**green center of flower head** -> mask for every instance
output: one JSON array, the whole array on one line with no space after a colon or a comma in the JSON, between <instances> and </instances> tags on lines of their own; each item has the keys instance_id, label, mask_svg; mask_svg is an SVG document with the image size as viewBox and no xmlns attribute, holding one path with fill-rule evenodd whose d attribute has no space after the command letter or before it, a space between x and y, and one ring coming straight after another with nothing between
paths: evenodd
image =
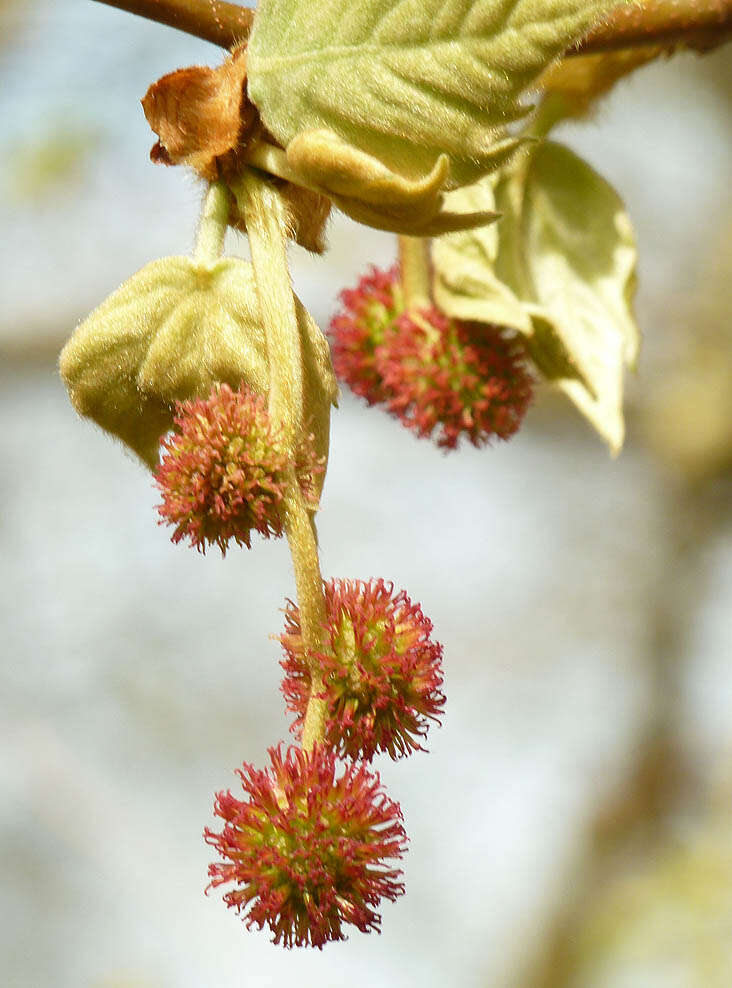
<instances>
[{"instance_id":1,"label":"green center of flower head","mask_svg":"<svg viewBox=\"0 0 732 988\"><path fill-rule=\"evenodd\" d=\"M312 902L318 907L331 899L341 886L344 864L342 857L343 843L353 839L356 825L342 816L327 800L302 791L286 791L275 783L273 793L282 813L281 817L260 819L259 824L263 860L273 851L277 857L271 862L273 883L286 893L292 909L306 912Z\"/></svg>"},{"instance_id":2,"label":"green center of flower head","mask_svg":"<svg viewBox=\"0 0 732 988\"><path fill-rule=\"evenodd\" d=\"M325 743L342 756L370 760L377 751L386 751L395 759L420 748L430 720L439 722L445 696L440 692L442 646L431 640L432 625L417 605L412 604L406 594L381 580L363 581L333 580L326 585L328 616L324 649L316 654L322 681L316 687L326 706ZM287 610L286 632L280 639L285 650L283 690L290 710L297 715L296 730L302 729L313 685L312 660L303 642L298 609L290 603Z\"/></svg>"},{"instance_id":3,"label":"green center of flower head","mask_svg":"<svg viewBox=\"0 0 732 988\"><path fill-rule=\"evenodd\" d=\"M381 673L383 661L395 647L398 652L403 651L388 633L387 622L382 619L371 619L366 628L360 628L358 636L352 617L346 610L342 610L332 641L332 652L337 661L347 672L345 685L349 688L345 691L362 700L367 700L372 693L368 681L370 673Z\"/></svg>"},{"instance_id":4,"label":"green center of flower head","mask_svg":"<svg viewBox=\"0 0 732 988\"><path fill-rule=\"evenodd\" d=\"M357 654L357 646L354 626L351 617L343 610L332 640L332 647L335 658L347 671L348 678L356 692L362 680L358 666L361 656Z\"/></svg>"},{"instance_id":5,"label":"green center of flower head","mask_svg":"<svg viewBox=\"0 0 732 988\"><path fill-rule=\"evenodd\" d=\"M392 329L394 322L404 309L403 292L401 284L397 279L389 285L388 290L383 290L375 297L369 300L364 309L363 317L368 329L368 337L372 346L377 346L382 343L387 332Z\"/></svg>"},{"instance_id":6,"label":"green center of flower head","mask_svg":"<svg viewBox=\"0 0 732 988\"><path fill-rule=\"evenodd\" d=\"M318 828L320 821L319 814L312 816L306 793L288 793L275 782L272 786L272 793L279 808L287 819L287 825L283 826L282 820L263 811L257 814L257 827L259 831L259 843L263 850L269 849L278 852L288 863L292 871L305 877L309 869L297 865L303 863L303 856L297 852L308 845ZM327 825L328 820L321 823Z\"/></svg>"},{"instance_id":7,"label":"green center of flower head","mask_svg":"<svg viewBox=\"0 0 732 988\"><path fill-rule=\"evenodd\" d=\"M423 335L422 340L425 350L431 347L436 347L439 353L441 366L450 366L450 361L442 352L442 347L437 346L442 340L444 328L435 324L434 320L429 318L430 314L430 310L410 310L408 314L409 320L421 330Z\"/></svg>"}]
</instances>

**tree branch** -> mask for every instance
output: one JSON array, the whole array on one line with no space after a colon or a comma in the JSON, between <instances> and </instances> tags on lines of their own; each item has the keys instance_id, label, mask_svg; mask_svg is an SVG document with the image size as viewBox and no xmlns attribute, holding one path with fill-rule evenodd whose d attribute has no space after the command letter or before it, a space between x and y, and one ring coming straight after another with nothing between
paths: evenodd
<instances>
[{"instance_id":1,"label":"tree branch","mask_svg":"<svg viewBox=\"0 0 732 988\"><path fill-rule=\"evenodd\" d=\"M219 0L96 0L108 5L168 26L173 27L224 48L229 49L249 35L254 11L248 8Z\"/></svg>"},{"instance_id":2,"label":"tree branch","mask_svg":"<svg viewBox=\"0 0 732 988\"><path fill-rule=\"evenodd\" d=\"M732 0L644 0L623 5L583 40L567 51L566 56L588 54L651 45L670 47L681 45L703 51L716 47L732 38ZM95 0L178 29L228 49L248 36L254 14L254 10L221 0Z\"/></svg>"},{"instance_id":3,"label":"tree branch","mask_svg":"<svg viewBox=\"0 0 732 988\"><path fill-rule=\"evenodd\" d=\"M732 0L643 0L643 2L629 3L615 10L606 21L594 29L580 42L567 51L566 55L582 55L652 45L671 47L679 45L703 51L719 46L732 38Z\"/></svg>"}]
</instances>

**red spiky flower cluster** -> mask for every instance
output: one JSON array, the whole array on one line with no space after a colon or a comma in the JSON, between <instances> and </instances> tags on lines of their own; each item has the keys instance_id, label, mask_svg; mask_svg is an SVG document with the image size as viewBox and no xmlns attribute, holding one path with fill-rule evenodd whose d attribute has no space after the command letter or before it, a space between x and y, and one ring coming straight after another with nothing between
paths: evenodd
<instances>
[{"instance_id":1,"label":"red spiky flower cluster","mask_svg":"<svg viewBox=\"0 0 732 988\"><path fill-rule=\"evenodd\" d=\"M308 655L301 633L299 609L289 600L285 611L286 629L280 639L285 653L283 690L289 710L297 716L292 729L301 732L311 688L311 672L314 662L323 677L324 687L322 695L327 704L325 743L342 755L370 760L377 751L386 751L394 759L424 748L420 745L427 732L429 720L438 721L446 698L440 690L442 646L431 640L432 623L402 590L395 593L393 585L382 580L363 581L333 580L325 585L327 616L324 653Z\"/></svg>"},{"instance_id":2,"label":"red spiky flower cluster","mask_svg":"<svg viewBox=\"0 0 732 988\"><path fill-rule=\"evenodd\" d=\"M339 296L343 309L332 320L330 328L333 343L332 352L334 371L357 395L364 398L370 405L385 401L387 396L384 390L380 373L376 365L376 350L384 341L385 336L403 309L401 286L398 265L386 272L373 267L368 274L361 278L355 289L345 289Z\"/></svg>"},{"instance_id":3,"label":"red spiky flower cluster","mask_svg":"<svg viewBox=\"0 0 732 988\"><path fill-rule=\"evenodd\" d=\"M161 443L162 460L155 474L156 483L162 494L162 503L157 507L163 521L176 526L171 541L178 542L185 537L203 553L209 544L217 544L223 555L230 540L250 547L252 530L266 537L283 535L283 525L280 508L286 489L285 474L291 462L282 437L271 425L264 398L244 387L235 392L225 383L216 386L208 398L176 403L175 431ZM298 476L306 499L313 501L313 477L324 469L312 449L298 450Z\"/></svg>"},{"instance_id":4,"label":"red spiky flower cluster","mask_svg":"<svg viewBox=\"0 0 732 988\"><path fill-rule=\"evenodd\" d=\"M533 387L522 344L498 326L450 319L435 307L405 311L397 267L387 272L374 270L353 289L340 294L344 309L331 322L335 371L355 393L365 398L369 404L384 403L390 412L421 437L433 436L440 447L453 450L462 435L478 447L497 437L505 440L517 431L531 401Z\"/></svg>"},{"instance_id":5,"label":"red spiky flower cluster","mask_svg":"<svg viewBox=\"0 0 732 988\"><path fill-rule=\"evenodd\" d=\"M380 928L380 916L374 909L383 897L393 901L404 892L400 871L387 863L404 855L407 839L401 821L401 808L385 795L378 775L367 770L363 765L349 764L341 776L336 776L336 754L318 746L309 754L291 746L283 755L281 746L269 750L271 768L261 771L246 763L238 773L247 798L241 802L229 792L218 793L214 813L225 821L221 834L207 829L204 838L227 860L209 866L210 888L231 882L236 886L223 896L227 904L243 913L247 928L268 926L274 935L273 942L287 947L309 945L320 948L327 942L344 939L343 926L351 923L364 933Z\"/></svg>"},{"instance_id":6,"label":"red spiky flower cluster","mask_svg":"<svg viewBox=\"0 0 732 988\"><path fill-rule=\"evenodd\" d=\"M396 320L394 329L380 349L378 363L386 393L388 409L419 436L435 436L438 446L453 450L464 435L475 446L484 445L493 438L508 439L518 430L531 400L532 382L523 360L523 348L517 341L508 339L497 326L452 320L433 307L427 310L405 313Z\"/></svg>"}]
</instances>

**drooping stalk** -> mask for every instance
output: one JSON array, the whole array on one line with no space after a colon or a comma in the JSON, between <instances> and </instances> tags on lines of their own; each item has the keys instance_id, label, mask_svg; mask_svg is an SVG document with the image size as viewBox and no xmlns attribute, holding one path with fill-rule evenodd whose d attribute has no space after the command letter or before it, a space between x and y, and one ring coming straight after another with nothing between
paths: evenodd
<instances>
[{"instance_id":1,"label":"drooping stalk","mask_svg":"<svg viewBox=\"0 0 732 988\"><path fill-rule=\"evenodd\" d=\"M226 186L221 183L215 182L210 185L203 204L202 212L197 233L194 255L195 260L203 264L213 264L222 256L230 209L229 192Z\"/></svg>"},{"instance_id":2,"label":"drooping stalk","mask_svg":"<svg viewBox=\"0 0 732 988\"><path fill-rule=\"evenodd\" d=\"M263 323L266 336L270 374L269 411L273 424L283 431L288 445L293 452L302 434L303 418L303 364L300 333L288 267L286 248L287 218L283 201L272 185L251 170L246 170L235 190L244 211Z\"/></svg>"},{"instance_id":3,"label":"drooping stalk","mask_svg":"<svg viewBox=\"0 0 732 988\"><path fill-rule=\"evenodd\" d=\"M426 308L432 304L431 280L429 250L429 239L400 235L398 239L402 286L404 298L405 308L410 309Z\"/></svg>"},{"instance_id":4,"label":"drooping stalk","mask_svg":"<svg viewBox=\"0 0 732 988\"><path fill-rule=\"evenodd\" d=\"M294 569L302 635L307 651L311 658L311 678L310 693L303 726L302 743L304 751L311 751L315 743L322 741L324 734L326 707L325 701L319 696L323 689L323 682L320 668L314 656L323 649L323 630L327 620L322 578L320 570L314 522L307 510L293 470L285 502L285 525Z\"/></svg>"},{"instance_id":5,"label":"drooping stalk","mask_svg":"<svg viewBox=\"0 0 732 988\"><path fill-rule=\"evenodd\" d=\"M431 259L429 239L398 235L398 242L403 300L405 310L410 312L410 319L421 326L427 341L431 344L439 344L441 332L424 311L433 307Z\"/></svg>"},{"instance_id":6,"label":"drooping stalk","mask_svg":"<svg viewBox=\"0 0 732 988\"><path fill-rule=\"evenodd\" d=\"M287 217L282 199L272 185L249 170L243 177L236 191L245 216L260 305L266 336L270 373L269 412L273 425L284 433L293 454L303 435L303 362L300 332L287 262L286 247ZM318 555L315 527L304 500L293 466L288 472L283 518L293 563L302 634L306 652L311 658L311 690L303 728L302 746L307 752L324 736L325 702L317 696L323 688L321 673L314 656L322 651L326 614L325 599Z\"/></svg>"}]
</instances>

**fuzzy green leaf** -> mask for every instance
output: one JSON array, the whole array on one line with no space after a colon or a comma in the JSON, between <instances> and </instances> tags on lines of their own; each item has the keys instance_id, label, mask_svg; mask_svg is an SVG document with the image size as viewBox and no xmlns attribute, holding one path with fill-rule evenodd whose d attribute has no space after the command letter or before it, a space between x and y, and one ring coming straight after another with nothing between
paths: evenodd
<instances>
[{"instance_id":1,"label":"fuzzy green leaf","mask_svg":"<svg viewBox=\"0 0 732 988\"><path fill-rule=\"evenodd\" d=\"M172 427L174 401L209 395L214 383L221 382L236 388L243 382L258 393L267 393L269 381L266 342L261 322L258 298L251 264L237 259L223 259L208 265L183 256L164 258L150 263L121 286L79 325L61 353L60 369L75 409L124 441L151 467L157 465L159 438ZM335 392L325 341L302 305L296 303L302 335L306 371L312 395L321 395L328 408ZM323 416L319 409L318 445L322 448Z\"/></svg>"},{"instance_id":2,"label":"fuzzy green leaf","mask_svg":"<svg viewBox=\"0 0 732 988\"><path fill-rule=\"evenodd\" d=\"M444 154L450 166L450 188L472 182L495 166L493 145L504 136L504 126L527 112L519 97L549 63L618 0L359 0L261 0L248 46L248 91L266 126L284 148L302 132L327 130L358 151L377 158L390 170L412 182L431 174Z\"/></svg>"},{"instance_id":3,"label":"fuzzy green leaf","mask_svg":"<svg viewBox=\"0 0 732 988\"><path fill-rule=\"evenodd\" d=\"M447 236L435 248L436 299L449 315L510 326L526 334L528 348L538 369L568 395L616 453L622 445L624 434L622 406L624 368L635 363L639 345L639 334L632 310L637 253L632 228L620 197L589 165L563 146L548 141L526 152L523 160L492 184L497 209L503 214L499 223L489 228Z\"/></svg>"},{"instance_id":4,"label":"fuzzy green leaf","mask_svg":"<svg viewBox=\"0 0 732 988\"><path fill-rule=\"evenodd\" d=\"M432 252L435 277L434 286L435 302L454 318L513 327L527 334L532 332L531 318L521 302L514 293L494 272L499 250L499 230L502 223L492 224L438 238L434 242ZM495 210L494 182L492 178L487 178L479 183L453 192L451 196L462 204L467 211Z\"/></svg>"},{"instance_id":5,"label":"fuzzy green leaf","mask_svg":"<svg viewBox=\"0 0 732 988\"><path fill-rule=\"evenodd\" d=\"M301 337L303 364L303 385L304 423L305 431L312 434L314 438L314 448L318 456L327 464L329 451L331 406L337 404L338 392L338 385L332 368L330 348L324 334L305 308L296 297L295 302ZM316 488L319 499L326 476L324 472L316 476Z\"/></svg>"},{"instance_id":6,"label":"fuzzy green leaf","mask_svg":"<svg viewBox=\"0 0 732 988\"><path fill-rule=\"evenodd\" d=\"M525 193L522 226L527 245L526 256L528 275L540 307L536 314L548 320L579 373L577 378L559 378L558 384L617 452L625 439L622 409L624 368L636 364L640 338L632 309L637 253L632 227L621 199L602 178L575 154L557 144L547 143L538 148L532 157Z\"/></svg>"}]
</instances>

